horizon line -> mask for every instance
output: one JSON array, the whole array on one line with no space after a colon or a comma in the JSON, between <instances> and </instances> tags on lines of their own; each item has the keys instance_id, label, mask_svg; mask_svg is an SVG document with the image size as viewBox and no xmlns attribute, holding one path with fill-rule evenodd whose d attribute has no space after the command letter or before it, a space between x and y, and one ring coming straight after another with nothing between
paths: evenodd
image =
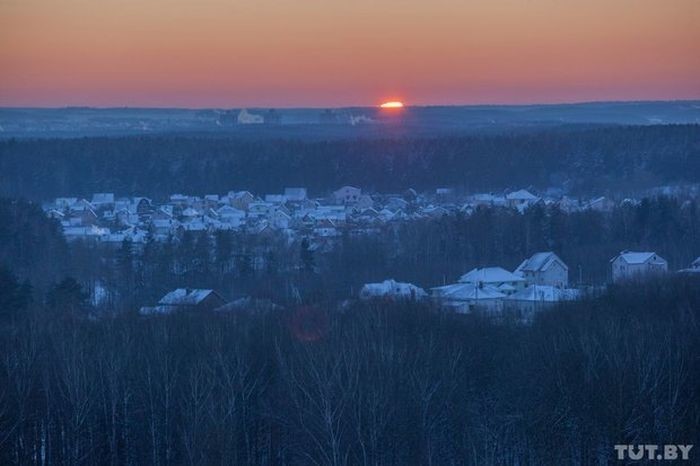
<instances>
[{"instance_id":1,"label":"horizon line","mask_svg":"<svg viewBox=\"0 0 700 466\"><path fill-rule=\"evenodd\" d=\"M256 105L242 106L223 106L219 107L213 106L158 106L104 105L72 105L50 106L7 106L0 104L0 110L58 110L81 109L106 110L126 109L151 110L220 110L243 109L269 109L292 110L315 109L321 110L328 109L380 108L380 104L366 105L352 105L330 106L313 105L305 106L260 106ZM700 96L692 98L676 99L644 99L622 100L590 100L554 102L512 103L487 103L477 104L463 103L441 104L412 104L404 101L405 108L469 107L550 107L574 105L619 104L668 103L700 102Z\"/></svg>"}]
</instances>

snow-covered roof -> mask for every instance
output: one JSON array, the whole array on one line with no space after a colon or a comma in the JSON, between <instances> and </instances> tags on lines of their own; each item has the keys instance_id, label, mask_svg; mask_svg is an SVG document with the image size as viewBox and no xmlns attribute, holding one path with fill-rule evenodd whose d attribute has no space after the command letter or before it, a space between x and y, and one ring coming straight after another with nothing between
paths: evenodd
<instances>
[{"instance_id":1,"label":"snow-covered roof","mask_svg":"<svg viewBox=\"0 0 700 466\"><path fill-rule=\"evenodd\" d=\"M579 290L573 289L563 289L552 286L542 285L532 285L505 298L510 300L551 302L568 301L577 299L580 294Z\"/></svg>"},{"instance_id":2,"label":"snow-covered roof","mask_svg":"<svg viewBox=\"0 0 700 466\"><path fill-rule=\"evenodd\" d=\"M459 279L459 283L491 283L514 282L521 282L525 280L521 277L516 275L500 267L488 267L484 268L476 268L465 274Z\"/></svg>"},{"instance_id":3,"label":"snow-covered roof","mask_svg":"<svg viewBox=\"0 0 700 466\"><path fill-rule=\"evenodd\" d=\"M397 298L418 298L427 296L427 293L421 288L410 283L397 282L391 278L380 283L369 283L364 285L360 292L360 296L364 298L390 297Z\"/></svg>"},{"instance_id":4,"label":"snow-covered roof","mask_svg":"<svg viewBox=\"0 0 700 466\"><path fill-rule=\"evenodd\" d=\"M651 260L658 262L666 262L654 252L641 252L623 251L615 258L613 260L617 259L618 257L622 259L629 264L643 264L648 262Z\"/></svg>"},{"instance_id":5,"label":"snow-covered roof","mask_svg":"<svg viewBox=\"0 0 700 466\"><path fill-rule=\"evenodd\" d=\"M189 217L193 217L201 215L201 213L195 209L191 207L188 207L182 211L182 215L185 216Z\"/></svg>"},{"instance_id":6,"label":"snow-covered roof","mask_svg":"<svg viewBox=\"0 0 700 466\"><path fill-rule=\"evenodd\" d=\"M160 300L158 304L163 305L177 306L188 305L196 305L202 302L210 295L215 292L210 289L195 289L179 288L168 293Z\"/></svg>"},{"instance_id":7,"label":"snow-covered roof","mask_svg":"<svg viewBox=\"0 0 700 466\"><path fill-rule=\"evenodd\" d=\"M511 200L530 200L532 201L540 199L528 191L523 189L516 191L510 193L506 195L506 199Z\"/></svg>"},{"instance_id":8,"label":"snow-covered roof","mask_svg":"<svg viewBox=\"0 0 700 466\"><path fill-rule=\"evenodd\" d=\"M458 283L440 287L432 288L431 291L435 297L443 300L454 301L469 301L476 300L501 299L507 296L495 287L487 285L482 286L472 283Z\"/></svg>"},{"instance_id":9,"label":"snow-covered roof","mask_svg":"<svg viewBox=\"0 0 700 466\"><path fill-rule=\"evenodd\" d=\"M553 263L558 260L564 267L564 268L568 270L568 268L554 252L548 251L550 252L539 252L534 254L529 258L523 261L518 267L514 273L516 274L520 274L527 271L532 272L544 271Z\"/></svg>"},{"instance_id":10,"label":"snow-covered roof","mask_svg":"<svg viewBox=\"0 0 700 466\"><path fill-rule=\"evenodd\" d=\"M220 207L216 212L221 216L239 216L244 217L246 213L242 210L233 207L228 205L227 205Z\"/></svg>"}]
</instances>

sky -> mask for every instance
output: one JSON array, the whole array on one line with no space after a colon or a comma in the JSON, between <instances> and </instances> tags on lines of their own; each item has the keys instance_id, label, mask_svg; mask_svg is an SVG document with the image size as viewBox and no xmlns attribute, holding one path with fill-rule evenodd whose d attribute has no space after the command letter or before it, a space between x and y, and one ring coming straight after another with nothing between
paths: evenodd
<instances>
[{"instance_id":1,"label":"sky","mask_svg":"<svg viewBox=\"0 0 700 466\"><path fill-rule=\"evenodd\" d=\"M401 100L411 105L548 103L617 100L700 99L700 0L167 0L0 0L0 106L31 106L268 107L329 107L378 104L386 100Z\"/></svg>"}]
</instances>

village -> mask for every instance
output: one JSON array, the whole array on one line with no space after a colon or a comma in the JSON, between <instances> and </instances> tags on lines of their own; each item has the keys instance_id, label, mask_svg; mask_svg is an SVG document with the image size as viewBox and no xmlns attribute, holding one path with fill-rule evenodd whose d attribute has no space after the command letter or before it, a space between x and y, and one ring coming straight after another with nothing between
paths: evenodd
<instances>
[{"instance_id":1,"label":"village","mask_svg":"<svg viewBox=\"0 0 700 466\"><path fill-rule=\"evenodd\" d=\"M539 196L525 189L497 194L481 193L459 196L449 189L441 188L430 194L419 194L410 189L400 194L367 194L357 187L343 186L325 198L309 198L306 188L286 188L283 193L257 196L248 191L231 191L224 195L190 196L173 193L166 202L158 203L146 197L117 198L113 193L95 193L90 200L79 198L58 198L42 206L48 216L60 222L67 241L90 241L101 245L119 247L126 241L137 247L148 241L178 240L186 232L212 234L219 230L243 232L256 236L279 235L290 243L305 238L313 249L331 249L342 235L370 235L397 223L455 215L470 215L481 206L509 208L522 213L536 205L555 206L566 212L589 210L609 212L622 203L638 204L637 200L627 198L618 202L602 197L584 200L546 194ZM457 278L455 283L426 289L414 284L388 279L382 282L365 284L354 298L362 300L429 301L441 309L458 313L486 312L490 315L514 315L523 320L529 320L537 311L599 291L600 287L574 288L569 283L569 267L554 251L544 251L523 259L515 271L495 266L474 269ZM246 297L229 303L214 290L179 288L168 293L155 305L141 308L141 314L161 314L183 309L231 310L261 303ZM615 282L647 278L668 272L668 262L654 251L623 251L610 260L610 281ZM700 273L700 257L680 273ZM265 303L268 308L280 307L272 303Z\"/></svg>"},{"instance_id":2,"label":"village","mask_svg":"<svg viewBox=\"0 0 700 466\"><path fill-rule=\"evenodd\" d=\"M499 207L515 209L520 212L537 205L554 206L567 213L588 210L607 212L622 204L638 204L640 200L628 198L616 201L603 196L586 199L576 199L563 195L558 191L536 195L526 189L497 193L481 193L458 195L450 188L438 188L434 192L420 194L411 188L400 194L369 194L354 186L343 186L327 197L311 198L304 187L285 188L283 193L258 196L248 191L231 191L223 195L213 194L202 196L173 194L163 202L157 202L144 196L118 197L113 193L94 193L90 199L75 197L60 197L42 205L48 216L59 221L67 241L89 240L106 244L118 245L127 240L138 246L149 239L160 241L180 237L185 231L213 233L218 230L239 231L257 235L264 235L279 232L291 241L300 236L315 240L328 242L344 233L352 235L372 234L382 227L396 223L435 218L451 215L470 215L479 207Z\"/></svg>"}]
</instances>

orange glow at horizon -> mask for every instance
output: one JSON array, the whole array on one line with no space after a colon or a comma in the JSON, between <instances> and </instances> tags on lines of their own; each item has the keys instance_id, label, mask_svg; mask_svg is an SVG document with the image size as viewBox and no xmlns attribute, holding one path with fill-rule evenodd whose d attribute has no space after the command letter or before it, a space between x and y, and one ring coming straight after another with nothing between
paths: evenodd
<instances>
[{"instance_id":1,"label":"orange glow at horizon","mask_svg":"<svg viewBox=\"0 0 700 466\"><path fill-rule=\"evenodd\" d=\"M382 103L379 108L388 109L399 109L404 107L404 106L403 102L399 101L389 101Z\"/></svg>"},{"instance_id":2,"label":"orange glow at horizon","mask_svg":"<svg viewBox=\"0 0 700 466\"><path fill-rule=\"evenodd\" d=\"M376 96L410 97L411 106L454 104L549 103L602 100L700 99L700 1L696 0L459 0L271 0L241 1L219 0L0 0L0 106L65 106L69 105L183 107L331 107L376 105Z\"/></svg>"}]
</instances>

